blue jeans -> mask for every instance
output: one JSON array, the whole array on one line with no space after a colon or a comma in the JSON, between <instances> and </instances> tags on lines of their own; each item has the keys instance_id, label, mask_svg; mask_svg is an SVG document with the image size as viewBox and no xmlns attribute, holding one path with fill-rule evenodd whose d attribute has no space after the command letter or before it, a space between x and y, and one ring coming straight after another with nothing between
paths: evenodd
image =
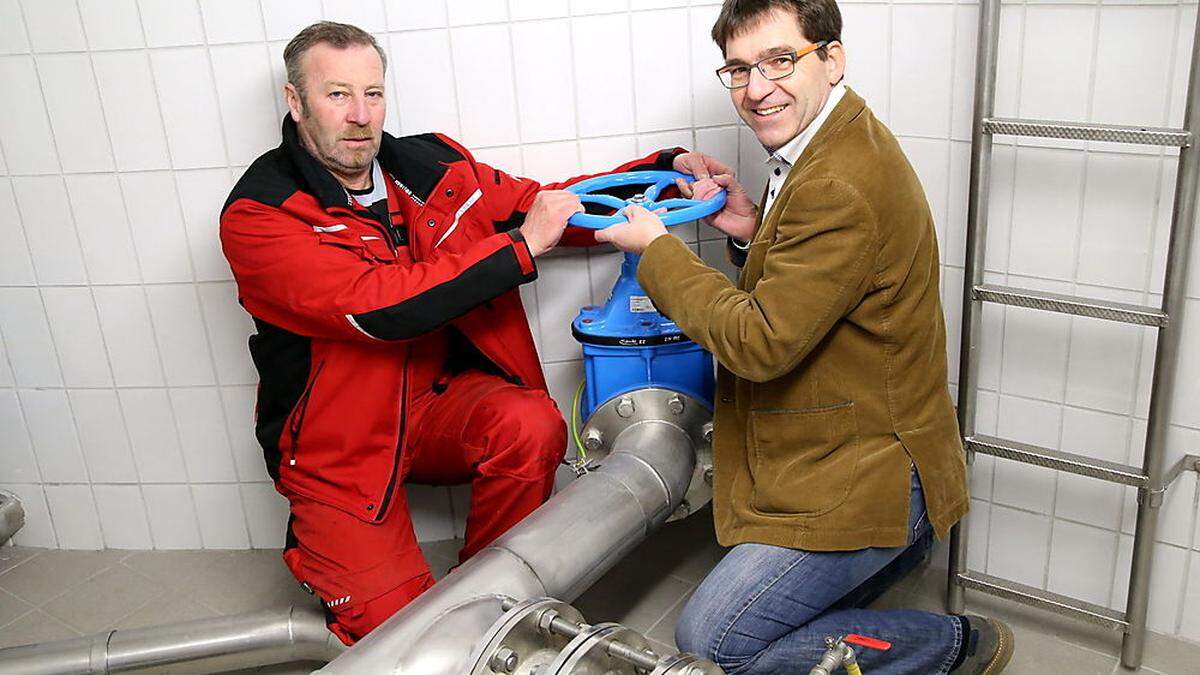
<instances>
[{"instance_id":1,"label":"blue jeans","mask_svg":"<svg viewBox=\"0 0 1200 675\"><path fill-rule=\"evenodd\" d=\"M688 602L675 630L678 648L711 659L731 675L793 675L805 673L819 662L825 651L824 638L856 633L893 643L887 652L855 647L864 672L874 675L948 673L962 641L960 623L950 616L915 610L862 610L923 559L932 542L920 482L914 470L909 514L910 538L908 546L839 552L815 552L751 543L736 545L705 579Z\"/></svg>"}]
</instances>

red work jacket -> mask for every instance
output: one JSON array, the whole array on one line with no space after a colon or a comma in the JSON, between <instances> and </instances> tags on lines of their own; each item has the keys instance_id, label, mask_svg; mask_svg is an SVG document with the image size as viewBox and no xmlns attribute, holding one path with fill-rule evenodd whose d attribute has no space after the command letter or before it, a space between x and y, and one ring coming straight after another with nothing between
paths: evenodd
<instances>
[{"instance_id":1,"label":"red work jacket","mask_svg":"<svg viewBox=\"0 0 1200 675\"><path fill-rule=\"evenodd\" d=\"M220 225L221 242L237 283L240 302L254 319L258 331L250 339L251 353L260 377L255 428L269 471L283 493L296 492L369 521L382 520L406 470L405 436L409 403L409 369L416 358L411 339L451 325L495 371L513 381L544 390L546 385L517 287L536 278L536 265L518 230L538 190L560 188L585 177L545 185L512 176L476 161L465 148L439 133L399 138L384 134L378 158L398 208L388 224L357 204L336 179L301 146L291 117L284 120L282 144L258 158L237 183L223 208ZM676 148L618 167L616 171L670 168ZM568 229L563 243L574 245L595 243L590 231ZM399 225L406 230L408 255L397 256Z\"/></svg>"}]
</instances>

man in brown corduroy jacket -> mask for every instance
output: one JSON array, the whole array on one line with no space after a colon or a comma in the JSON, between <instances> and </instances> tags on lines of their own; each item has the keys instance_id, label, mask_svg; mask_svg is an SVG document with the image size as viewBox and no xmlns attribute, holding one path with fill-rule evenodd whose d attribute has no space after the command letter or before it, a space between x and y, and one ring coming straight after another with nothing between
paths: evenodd
<instances>
[{"instance_id":1,"label":"man in brown corduroy jacket","mask_svg":"<svg viewBox=\"0 0 1200 675\"><path fill-rule=\"evenodd\" d=\"M692 596L676 628L679 647L711 658L730 673L805 673L825 652L824 637L860 633L892 643L889 650L859 649L864 671L879 673L997 673L1012 654L1012 632L998 620L903 610L875 611L861 609L912 567L968 510L964 451L947 387L945 328L939 296L939 259L933 219L919 180L896 140L856 93L842 83L846 54L840 41L841 15L834 0L727 0L712 33L727 62L718 72L738 111L768 153L769 180L759 209L725 166L709 158L713 176L696 176L695 197L703 198L724 187L728 204L710 222L730 236L730 254L742 269L736 284L700 260L682 240L669 236L656 216L635 206L627 211L631 222L600 231L598 238L642 255L637 277L658 308L719 361L714 429L714 520L720 543L734 548Z\"/></svg>"}]
</instances>

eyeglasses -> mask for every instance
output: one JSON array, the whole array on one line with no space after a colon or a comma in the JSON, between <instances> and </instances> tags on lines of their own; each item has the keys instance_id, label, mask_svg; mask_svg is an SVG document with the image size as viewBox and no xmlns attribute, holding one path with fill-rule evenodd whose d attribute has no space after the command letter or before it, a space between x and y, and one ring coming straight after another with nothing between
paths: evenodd
<instances>
[{"instance_id":1,"label":"eyeglasses","mask_svg":"<svg viewBox=\"0 0 1200 675\"><path fill-rule=\"evenodd\" d=\"M785 78L794 73L796 62L805 56L825 47L830 42L826 41L820 41L801 50L773 55L760 60L752 64L737 64L727 65L716 70L716 74L726 88L731 89L745 88L749 84L752 70L756 68L766 80L777 80Z\"/></svg>"}]
</instances>

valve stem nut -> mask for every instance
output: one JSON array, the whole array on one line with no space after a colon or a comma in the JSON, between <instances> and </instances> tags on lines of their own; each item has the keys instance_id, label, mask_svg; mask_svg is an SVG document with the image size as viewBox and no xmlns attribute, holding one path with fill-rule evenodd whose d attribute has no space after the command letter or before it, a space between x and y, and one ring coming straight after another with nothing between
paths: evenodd
<instances>
[{"instance_id":1,"label":"valve stem nut","mask_svg":"<svg viewBox=\"0 0 1200 675\"><path fill-rule=\"evenodd\" d=\"M627 396L623 396L618 402L616 406L616 411L619 416L623 418L628 418L632 416L635 410L635 405L633 399Z\"/></svg>"},{"instance_id":2,"label":"valve stem nut","mask_svg":"<svg viewBox=\"0 0 1200 675\"><path fill-rule=\"evenodd\" d=\"M512 673L516 668L519 662L519 658L515 651L510 648L505 646L501 646L493 654L489 662L490 668L494 671L504 673Z\"/></svg>"},{"instance_id":3,"label":"valve stem nut","mask_svg":"<svg viewBox=\"0 0 1200 675\"><path fill-rule=\"evenodd\" d=\"M702 428L702 434L705 441L711 445L713 437L713 426L712 422L706 422Z\"/></svg>"},{"instance_id":4,"label":"valve stem nut","mask_svg":"<svg viewBox=\"0 0 1200 675\"><path fill-rule=\"evenodd\" d=\"M684 400L678 395L673 395L668 401L668 409L673 414L678 415L683 413L685 406Z\"/></svg>"}]
</instances>

